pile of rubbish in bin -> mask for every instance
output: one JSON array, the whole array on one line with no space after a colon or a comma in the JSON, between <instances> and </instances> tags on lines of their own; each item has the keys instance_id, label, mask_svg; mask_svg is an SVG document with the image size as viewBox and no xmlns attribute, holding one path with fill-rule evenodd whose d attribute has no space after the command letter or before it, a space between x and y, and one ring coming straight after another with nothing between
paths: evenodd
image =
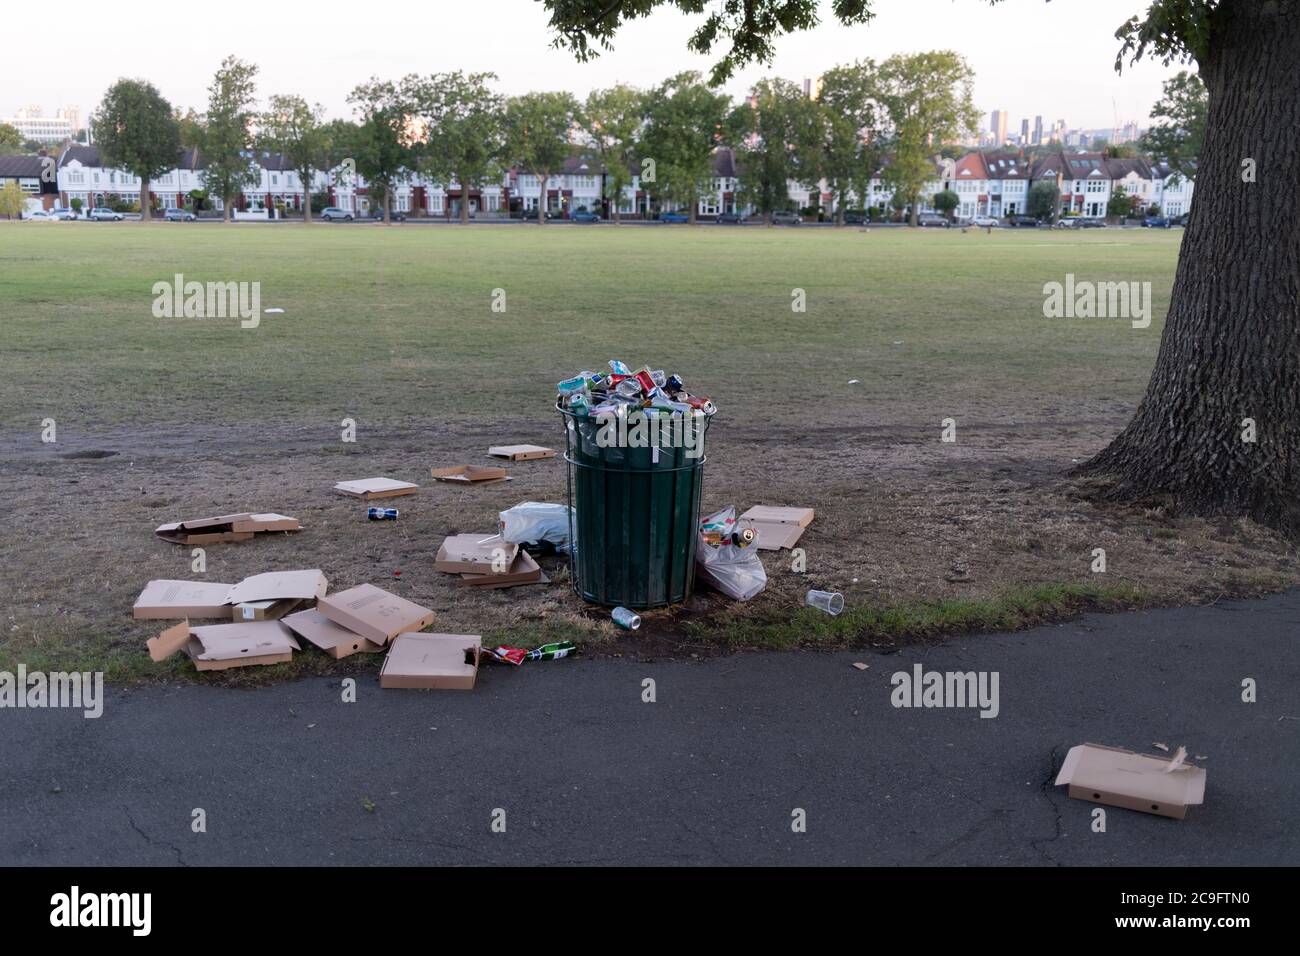
<instances>
[{"instance_id":1,"label":"pile of rubbish in bin","mask_svg":"<svg viewBox=\"0 0 1300 956\"><path fill-rule=\"evenodd\" d=\"M559 406L578 416L602 416L636 408L651 409L672 415L712 415L717 409L708 398L688 393L681 378L677 374L668 375L662 370L651 370L648 365L634 372L621 360L611 359L608 372L581 371L578 375L557 384Z\"/></svg>"}]
</instances>

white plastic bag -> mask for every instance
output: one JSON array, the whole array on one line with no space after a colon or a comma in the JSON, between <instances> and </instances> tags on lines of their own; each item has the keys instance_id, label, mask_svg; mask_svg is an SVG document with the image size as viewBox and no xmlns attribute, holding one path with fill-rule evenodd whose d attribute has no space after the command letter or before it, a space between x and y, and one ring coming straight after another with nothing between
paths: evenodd
<instances>
[{"instance_id":1,"label":"white plastic bag","mask_svg":"<svg viewBox=\"0 0 1300 956\"><path fill-rule=\"evenodd\" d=\"M561 504L532 502L525 502L499 513L499 531L504 542L523 545L548 542L554 545L559 553L568 553L570 509Z\"/></svg>"},{"instance_id":2,"label":"white plastic bag","mask_svg":"<svg viewBox=\"0 0 1300 956\"><path fill-rule=\"evenodd\" d=\"M743 547L728 542L717 545L706 543L703 532L704 528L724 528L728 533L736 528L735 507L729 506L701 520L696 543L697 573L703 581L728 596L739 601L745 601L759 593L766 587L766 573L758 554L757 539Z\"/></svg>"}]
</instances>

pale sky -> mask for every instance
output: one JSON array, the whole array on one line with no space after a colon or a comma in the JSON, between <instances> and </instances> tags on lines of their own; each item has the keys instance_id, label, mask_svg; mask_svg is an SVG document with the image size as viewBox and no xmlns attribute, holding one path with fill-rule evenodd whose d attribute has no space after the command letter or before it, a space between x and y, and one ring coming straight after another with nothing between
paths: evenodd
<instances>
[{"instance_id":1,"label":"pale sky","mask_svg":"<svg viewBox=\"0 0 1300 956\"><path fill-rule=\"evenodd\" d=\"M269 3L264 0L222 0L216 7L164 6L132 0L65 0L54 7L58 37L51 43L12 37L0 64L0 117L33 103L50 116L64 103L79 106L83 122L109 84L122 75L147 78L175 105L203 110L212 73L228 52L259 65L258 94L295 93L323 104L331 117L351 115L345 99L352 86L374 75L395 80L408 72L427 73L458 69L496 72L502 93L564 88L579 95L621 81L648 87L683 69L706 70L713 60L687 53L685 42L700 19L668 7L622 28L612 50L583 65L567 52L551 48L546 11L538 0L383 0L379 3ZM737 98L761 76L780 75L796 82L853 59L948 48L964 55L976 73L975 100L986 129L990 110L1009 111L1009 133L1019 133L1019 119L1042 114L1045 127L1062 118L1070 128L1108 128L1135 119L1144 126L1163 79L1177 71L1149 61L1115 74L1116 30L1126 18L1145 9L1147 0L1007 0L990 7L985 0L875 0L876 18L865 26L840 26L823 1L821 27L779 39L773 64L744 70L725 89ZM141 21L150 24L153 43L138 51ZM219 13L219 20L200 20L196 14L204 9ZM308 28L310 53L304 53L304 23ZM469 14L468 28L457 19Z\"/></svg>"}]
</instances>

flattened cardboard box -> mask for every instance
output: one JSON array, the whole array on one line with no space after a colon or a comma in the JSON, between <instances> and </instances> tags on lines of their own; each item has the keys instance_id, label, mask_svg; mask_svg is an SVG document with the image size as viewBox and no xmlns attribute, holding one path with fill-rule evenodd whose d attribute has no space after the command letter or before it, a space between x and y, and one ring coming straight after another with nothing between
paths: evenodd
<instances>
[{"instance_id":1,"label":"flattened cardboard box","mask_svg":"<svg viewBox=\"0 0 1300 956\"><path fill-rule=\"evenodd\" d=\"M431 468L431 475L435 480L461 484L489 484L512 480L504 468L492 466L458 465L445 468Z\"/></svg>"},{"instance_id":2,"label":"flattened cardboard box","mask_svg":"<svg viewBox=\"0 0 1300 956\"><path fill-rule=\"evenodd\" d=\"M814 509L789 507L754 506L739 517L737 527L752 527L758 531L757 548L765 550L791 549L814 518Z\"/></svg>"},{"instance_id":3,"label":"flattened cardboard box","mask_svg":"<svg viewBox=\"0 0 1300 956\"><path fill-rule=\"evenodd\" d=\"M286 598L284 599L255 601L235 604L230 607L232 621L250 621L279 620L303 603L301 598Z\"/></svg>"},{"instance_id":4,"label":"flattened cardboard box","mask_svg":"<svg viewBox=\"0 0 1300 956\"><path fill-rule=\"evenodd\" d=\"M520 549L514 561L506 573L462 573L457 586L491 589L550 582L538 564L526 550Z\"/></svg>"},{"instance_id":5,"label":"flattened cardboard box","mask_svg":"<svg viewBox=\"0 0 1300 956\"><path fill-rule=\"evenodd\" d=\"M471 690L475 684L482 644L480 635L432 634L408 634L399 635L394 641L381 669L380 682L382 688Z\"/></svg>"},{"instance_id":6,"label":"flattened cardboard box","mask_svg":"<svg viewBox=\"0 0 1300 956\"><path fill-rule=\"evenodd\" d=\"M1068 796L1074 798L1183 820L1188 806L1202 804L1206 780L1206 770L1189 764L1171 770L1172 758L1164 758L1097 744L1086 743L1073 747L1067 754L1054 785L1068 785Z\"/></svg>"},{"instance_id":7,"label":"flattened cardboard box","mask_svg":"<svg viewBox=\"0 0 1300 956\"><path fill-rule=\"evenodd\" d=\"M317 609L309 609L294 613L282 619L282 623L298 635L335 659L341 659L355 653L368 653L383 652L383 646L367 639L330 620Z\"/></svg>"},{"instance_id":8,"label":"flattened cardboard box","mask_svg":"<svg viewBox=\"0 0 1300 956\"><path fill-rule=\"evenodd\" d=\"M495 446L489 448L488 452L489 456L515 461L531 460L556 457L556 450L540 446L525 444L517 445Z\"/></svg>"},{"instance_id":9,"label":"flattened cardboard box","mask_svg":"<svg viewBox=\"0 0 1300 956\"><path fill-rule=\"evenodd\" d=\"M248 540L258 533L299 531L302 527L298 519L273 513L241 513L170 523L159 526L155 533L162 539L173 543L191 545Z\"/></svg>"},{"instance_id":10,"label":"flattened cardboard box","mask_svg":"<svg viewBox=\"0 0 1300 956\"><path fill-rule=\"evenodd\" d=\"M133 605L133 617L137 619L160 619L169 620L195 618L230 618L231 610L226 601L231 585L206 582L158 579L149 581Z\"/></svg>"},{"instance_id":11,"label":"flattened cardboard box","mask_svg":"<svg viewBox=\"0 0 1300 956\"><path fill-rule=\"evenodd\" d=\"M434 565L435 570L450 573L503 574L513 567L519 551L519 545L505 542L497 534L460 534L447 537L438 550ZM507 570L498 571L494 568L502 566Z\"/></svg>"},{"instance_id":12,"label":"flattened cardboard box","mask_svg":"<svg viewBox=\"0 0 1300 956\"><path fill-rule=\"evenodd\" d=\"M318 601L317 608L328 619L352 632L381 645L402 633L421 630L433 622L435 615L433 611L401 597L369 584L362 584L347 590L327 595Z\"/></svg>"},{"instance_id":13,"label":"flattened cardboard box","mask_svg":"<svg viewBox=\"0 0 1300 956\"><path fill-rule=\"evenodd\" d=\"M334 486L335 490L348 495L368 500L401 496L414 493L420 487L415 484L382 477L340 482Z\"/></svg>"},{"instance_id":14,"label":"flattened cardboard box","mask_svg":"<svg viewBox=\"0 0 1300 956\"><path fill-rule=\"evenodd\" d=\"M292 635L277 621L212 625L193 628L185 621L164 631L158 636L147 641L151 659L158 663L183 649L199 671L220 670L238 667L275 664L291 660L292 652L301 648Z\"/></svg>"},{"instance_id":15,"label":"flattened cardboard box","mask_svg":"<svg viewBox=\"0 0 1300 956\"><path fill-rule=\"evenodd\" d=\"M317 569L306 570L276 571L249 576L230 588L227 598L229 604L243 604L262 601L290 599L305 600L319 599L326 594L328 583L323 573Z\"/></svg>"}]
</instances>

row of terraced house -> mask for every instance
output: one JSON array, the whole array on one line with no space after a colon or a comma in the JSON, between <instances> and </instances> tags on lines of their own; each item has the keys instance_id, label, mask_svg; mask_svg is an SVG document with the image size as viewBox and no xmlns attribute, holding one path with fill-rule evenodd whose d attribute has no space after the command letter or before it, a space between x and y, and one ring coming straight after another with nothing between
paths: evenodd
<instances>
[{"instance_id":1,"label":"row of terraced house","mask_svg":"<svg viewBox=\"0 0 1300 956\"><path fill-rule=\"evenodd\" d=\"M933 179L923 189L920 212L931 212L934 195L947 189L958 194L957 217L1018 215L1026 212L1029 191L1036 182L1053 182L1060 195L1060 213L1092 217L1104 217L1111 197L1120 190L1170 217L1189 211L1194 182L1161 164L1141 158L1111 159L1099 153L1052 153L1031 162L1018 153L978 150L954 159L935 158ZM415 174L407 177L393 189L393 210L407 214L455 218L466 200L473 215L533 214L541 201L549 212L562 217L584 208L610 218L614 199L606 199L606 174L599 161L576 151L547 183L544 192L537 176L512 169L491 185L463 190L458 183L441 184ZM46 189L39 197L45 206L69 206L75 197L86 207L107 204L112 196L129 203L139 203L140 180L124 170L105 165L94 146L71 145L57 158L57 191ZM300 176L278 154L248 153L248 159L260 181L242 192L237 201L238 212L255 212L277 207L299 212L307 199ZM729 148L719 148L714 155L714 180L698 201L697 217L707 221L722 213L752 213L739 198L738 156ZM204 189L202 155L194 148L180 151L176 167L150 182L150 192L159 208L184 207L191 191ZM352 180L337 170L316 173L309 192L324 194L327 203L363 217L372 211L372 199L363 179ZM652 184L640 182L638 166L617 202L621 217L648 218L657 210L675 210L671 203L657 203ZM817 207L830 216L836 212L833 192L789 183L792 208ZM892 196L881 169L872 180L868 197L850 197L849 208L889 207Z\"/></svg>"}]
</instances>

